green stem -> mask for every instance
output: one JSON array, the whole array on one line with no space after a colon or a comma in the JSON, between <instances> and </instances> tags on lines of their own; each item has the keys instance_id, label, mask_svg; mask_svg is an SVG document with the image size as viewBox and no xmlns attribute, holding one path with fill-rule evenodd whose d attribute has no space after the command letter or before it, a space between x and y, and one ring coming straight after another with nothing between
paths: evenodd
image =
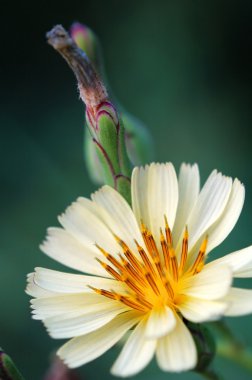
<instances>
[{"instance_id":1,"label":"green stem","mask_svg":"<svg viewBox=\"0 0 252 380\"><path fill-rule=\"evenodd\" d=\"M238 364L242 367L246 369L250 372L252 372L252 350L245 345L234 336L231 330L222 320L213 324L215 329L218 333L220 337L217 343L217 354L220 356L230 360Z\"/></svg>"},{"instance_id":2,"label":"green stem","mask_svg":"<svg viewBox=\"0 0 252 380\"><path fill-rule=\"evenodd\" d=\"M203 377L208 380L223 380L222 376L215 372L214 370L210 369L206 369L205 371L200 373L202 377Z\"/></svg>"}]
</instances>

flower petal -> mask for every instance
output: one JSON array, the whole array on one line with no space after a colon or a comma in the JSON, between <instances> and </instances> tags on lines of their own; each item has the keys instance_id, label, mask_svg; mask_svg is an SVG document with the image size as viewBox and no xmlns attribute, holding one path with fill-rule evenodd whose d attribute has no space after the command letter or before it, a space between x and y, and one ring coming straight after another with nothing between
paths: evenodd
<instances>
[{"instance_id":1,"label":"flower petal","mask_svg":"<svg viewBox=\"0 0 252 380\"><path fill-rule=\"evenodd\" d=\"M122 239L130 248L134 250L136 249L134 241L135 238L139 243L139 244L143 244L142 237L137 221L134 214L132 210L128 204L125 200L117 191L112 188L108 186L103 186L100 190L96 191L92 196L93 201L99 206L99 213L102 219L106 226L108 226L111 231Z\"/></svg>"},{"instance_id":2,"label":"flower petal","mask_svg":"<svg viewBox=\"0 0 252 380\"><path fill-rule=\"evenodd\" d=\"M248 247L229 254L214 261L208 264L209 266L212 265L227 265L231 268L233 272L233 276L236 277L241 278L252 277L252 246Z\"/></svg>"},{"instance_id":3,"label":"flower petal","mask_svg":"<svg viewBox=\"0 0 252 380\"><path fill-rule=\"evenodd\" d=\"M81 242L64 229L60 228L49 228L47 232L47 238L40 247L42 251L50 257L63 264L69 267L77 270L82 272L99 275L106 277L110 276L94 258L103 258L100 252L94 244Z\"/></svg>"},{"instance_id":4,"label":"flower petal","mask_svg":"<svg viewBox=\"0 0 252 380\"><path fill-rule=\"evenodd\" d=\"M84 198L78 198L76 202L72 203L72 205L67 208L64 214L63 214L58 218L63 227L81 243L85 245L90 244L93 246L96 243L106 250L107 250L111 253L118 253L118 245L112 233L109 229L104 223L99 215L99 208L95 203Z\"/></svg>"},{"instance_id":5,"label":"flower petal","mask_svg":"<svg viewBox=\"0 0 252 380\"><path fill-rule=\"evenodd\" d=\"M116 316L112 321L95 331L86 335L74 338L61 347L57 353L64 362L71 368L78 367L95 359L103 354L119 341L128 330L138 322L140 314L134 311L129 311Z\"/></svg>"},{"instance_id":6,"label":"flower petal","mask_svg":"<svg viewBox=\"0 0 252 380\"><path fill-rule=\"evenodd\" d=\"M133 169L131 181L132 208L137 220L140 226L142 220L148 227L150 224L149 211L147 194L148 186L148 182L149 166L147 165L144 167L136 167Z\"/></svg>"},{"instance_id":7,"label":"flower petal","mask_svg":"<svg viewBox=\"0 0 252 380\"><path fill-rule=\"evenodd\" d=\"M34 319L45 319L49 317L70 313L73 311L80 311L82 312L87 308L94 305L103 304L107 302L112 302L107 298L102 296L95 293L80 293L74 294L62 294L54 296L46 297L39 298L31 300L32 313Z\"/></svg>"},{"instance_id":8,"label":"flower petal","mask_svg":"<svg viewBox=\"0 0 252 380\"><path fill-rule=\"evenodd\" d=\"M240 215L244 202L245 194L245 190L243 186L238 179L235 179L232 188L227 204L222 214L218 220L212 225L208 231L208 239L207 252L209 252L217 246L222 243L223 240L227 237L234 227Z\"/></svg>"},{"instance_id":9,"label":"flower petal","mask_svg":"<svg viewBox=\"0 0 252 380\"><path fill-rule=\"evenodd\" d=\"M183 163L181 166L180 170L178 183L179 189L179 199L177 212L174 226L172 231L173 237L174 246L176 247L179 238L182 232L185 228L186 222L197 200L199 194L200 186L200 178L198 166L197 164L191 165Z\"/></svg>"},{"instance_id":10,"label":"flower petal","mask_svg":"<svg viewBox=\"0 0 252 380\"><path fill-rule=\"evenodd\" d=\"M162 370L166 371L179 372L188 370L192 369L196 366L197 362L197 353L194 341L189 331L181 319L177 316L177 321L175 329L169 334L162 338L158 340L157 349L157 360L159 365Z\"/></svg>"},{"instance_id":11,"label":"flower petal","mask_svg":"<svg viewBox=\"0 0 252 380\"><path fill-rule=\"evenodd\" d=\"M148 185L148 197L150 224L149 228L150 228L155 238L159 241L160 233L160 227L165 228L164 214L167 217L170 228L172 229L174 224L177 209L178 201L178 183L176 173L174 167L170 162L165 164L151 164L149 168Z\"/></svg>"},{"instance_id":12,"label":"flower petal","mask_svg":"<svg viewBox=\"0 0 252 380\"><path fill-rule=\"evenodd\" d=\"M231 269L227 266L221 265L212 265L212 263L205 266L201 272L193 276L186 278L183 283L183 287L181 291L185 295L208 300L216 300L221 298L225 296L229 290L232 282L232 273Z\"/></svg>"},{"instance_id":13,"label":"flower petal","mask_svg":"<svg viewBox=\"0 0 252 380\"><path fill-rule=\"evenodd\" d=\"M45 290L57 293L89 293L94 291L88 286L91 286L109 290L112 289L115 291L120 291L120 292L124 290L122 283L115 280L92 276L73 274L52 270L44 268L35 268L35 271L33 280L35 284Z\"/></svg>"},{"instance_id":14,"label":"flower petal","mask_svg":"<svg viewBox=\"0 0 252 380\"><path fill-rule=\"evenodd\" d=\"M42 288L35 283L34 279L35 273L31 273L27 275L27 286L25 292L29 295L33 297L37 297L41 298L44 297L48 297L57 295L57 293Z\"/></svg>"},{"instance_id":15,"label":"flower petal","mask_svg":"<svg viewBox=\"0 0 252 380\"><path fill-rule=\"evenodd\" d=\"M131 334L129 338L123 348L119 356L111 369L111 374L122 377L131 376L136 374L140 371L149 363L153 356L155 351L156 345L156 340L148 339L145 338L146 332L146 319L143 319L137 326Z\"/></svg>"},{"instance_id":16,"label":"flower petal","mask_svg":"<svg viewBox=\"0 0 252 380\"><path fill-rule=\"evenodd\" d=\"M172 164L171 163L161 164L155 164L153 163L149 166L145 166L145 168L135 168L132 177L132 198L133 210L140 224L141 220L152 230L151 231L156 239L159 239L159 229L164 226L164 216L165 214L172 229L175 219L178 201L178 185L176 173Z\"/></svg>"},{"instance_id":17,"label":"flower petal","mask_svg":"<svg viewBox=\"0 0 252 380\"><path fill-rule=\"evenodd\" d=\"M225 313L226 316L239 316L246 315L252 313L252 290L250 289L231 288L230 291L224 299L228 303L228 307Z\"/></svg>"},{"instance_id":18,"label":"flower petal","mask_svg":"<svg viewBox=\"0 0 252 380\"><path fill-rule=\"evenodd\" d=\"M223 316L225 311L227 308L227 303L219 301L211 301L197 298L193 297L188 297L182 304L178 305L178 307L183 316L188 320L195 323L200 323L202 322L216 320Z\"/></svg>"},{"instance_id":19,"label":"flower petal","mask_svg":"<svg viewBox=\"0 0 252 380\"><path fill-rule=\"evenodd\" d=\"M174 312L169 308L165 306L163 308L153 309L151 311L147 321L145 334L147 339L153 339L158 338L167 334L175 327L176 323L176 319L174 315Z\"/></svg>"},{"instance_id":20,"label":"flower petal","mask_svg":"<svg viewBox=\"0 0 252 380\"><path fill-rule=\"evenodd\" d=\"M120 313L128 310L129 308L122 304L116 301L109 301L111 302L104 301L106 302L95 304L90 304L85 306L85 308L65 314L61 315L57 315L52 317L47 318L43 321L47 329L49 334L54 338L69 338L82 335L87 334L103 326L109 322Z\"/></svg>"},{"instance_id":21,"label":"flower petal","mask_svg":"<svg viewBox=\"0 0 252 380\"><path fill-rule=\"evenodd\" d=\"M189 235L189 252L198 241L206 232L209 227L212 226L221 215L226 205L231 191L232 183L231 178L223 176L221 173L214 171L209 177L205 184L200 193L197 201L186 223L188 227ZM183 236L183 231L181 231L181 232Z\"/></svg>"}]
</instances>

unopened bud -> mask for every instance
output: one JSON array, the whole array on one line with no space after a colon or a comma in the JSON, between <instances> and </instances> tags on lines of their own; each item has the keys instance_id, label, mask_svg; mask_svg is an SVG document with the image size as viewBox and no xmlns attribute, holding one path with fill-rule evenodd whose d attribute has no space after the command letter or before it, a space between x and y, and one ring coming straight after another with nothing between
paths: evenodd
<instances>
[{"instance_id":1,"label":"unopened bud","mask_svg":"<svg viewBox=\"0 0 252 380\"><path fill-rule=\"evenodd\" d=\"M129 158L133 165L142 165L153 160L153 142L146 126L137 118L126 111L116 99L113 95L113 101L116 105L123 123L125 129L126 147ZM71 36L80 49L82 49L87 55L94 65L96 69L102 76L107 88L110 88L106 80L106 76L103 63L99 41L93 31L85 25L78 23L74 23L71 28L70 31ZM89 149L90 140L87 136L85 143L85 149L88 145L88 150L93 152L92 160L97 161L95 157L95 151L91 148ZM92 162L88 157L88 160L91 164L91 170L89 170L92 177L94 176L91 172L92 168ZM99 177L94 181L99 183Z\"/></svg>"},{"instance_id":2,"label":"unopened bud","mask_svg":"<svg viewBox=\"0 0 252 380\"><path fill-rule=\"evenodd\" d=\"M92 30L85 25L77 22L73 24L72 25L70 29L70 34L77 46L85 52L95 67L98 72L100 72L101 67L99 48L99 43L97 38Z\"/></svg>"},{"instance_id":3,"label":"unopened bud","mask_svg":"<svg viewBox=\"0 0 252 380\"><path fill-rule=\"evenodd\" d=\"M86 121L96 150L103 174L103 182L113 187L117 190L130 202L131 197L130 188L130 175L131 169L128 157L126 151L124 129L123 124L119 117L115 107L110 100L106 89L97 71L84 51L80 49L62 26L58 25L51 30L47 35L48 43L54 47L63 57L67 62L77 78L80 95L86 106Z\"/></svg>"},{"instance_id":4,"label":"unopened bud","mask_svg":"<svg viewBox=\"0 0 252 380\"><path fill-rule=\"evenodd\" d=\"M3 380L24 380L23 376L21 374L18 370L10 357L0 348L0 379Z\"/></svg>"}]
</instances>

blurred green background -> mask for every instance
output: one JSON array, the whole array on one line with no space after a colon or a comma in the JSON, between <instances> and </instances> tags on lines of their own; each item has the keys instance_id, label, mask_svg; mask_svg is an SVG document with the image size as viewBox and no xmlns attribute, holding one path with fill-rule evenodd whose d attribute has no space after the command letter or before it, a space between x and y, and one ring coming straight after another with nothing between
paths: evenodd
<instances>
[{"instance_id":1,"label":"blurred green background","mask_svg":"<svg viewBox=\"0 0 252 380\"><path fill-rule=\"evenodd\" d=\"M49 364L50 354L63 342L50 339L40 322L31 320L28 297L24 293L26 274L36 266L67 270L41 254L38 248L48 226L57 225L56 216L79 195L88 196L96 187L90 183L84 164L82 152L84 109L77 95L75 79L65 63L46 43L44 35L54 24L61 23L67 28L76 19L85 23L95 30L102 43L108 74L112 88L124 106L148 125L156 145L156 159L160 161L172 160L178 169L182 161L199 163L203 182L214 167L226 174L239 177L246 187L246 203L239 222L232 234L213 255L223 254L251 244L252 202L251 138L252 46L252 2L211 0L201 1L151 1L87 0L67 2L63 0L34 2L1 2L2 21L0 74L1 78L0 124L1 128L1 204L0 275L0 344L15 360L27 380L42 379ZM109 369L119 350L115 347L107 354L82 368L83 379L111 379ZM227 320L242 341L252 346L252 316ZM217 358L214 364L227 379L251 379L251 375L234 364ZM189 379L200 379L196 374L175 375L163 373L153 364L135 379ZM252 289L252 280L243 283Z\"/></svg>"}]
</instances>

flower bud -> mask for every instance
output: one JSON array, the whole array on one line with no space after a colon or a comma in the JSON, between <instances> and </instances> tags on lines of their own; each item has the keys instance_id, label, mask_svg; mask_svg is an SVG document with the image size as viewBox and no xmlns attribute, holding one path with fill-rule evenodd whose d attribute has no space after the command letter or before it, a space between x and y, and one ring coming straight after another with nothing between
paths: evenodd
<instances>
[{"instance_id":1,"label":"flower bud","mask_svg":"<svg viewBox=\"0 0 252 380\"><path fill-rule=\"evenodd\" d=\"M130 178L131 166L126 151L124 129L122 121L119 117L115 107L110 100L108 94L107 90L94 66L84 51L80 49L62 26L58 25L51 30L47 35L48 43L54 47L63 57L67 62L74 73L77 79L80 96L86 106L86 120L97 154L103 176L102 181L118 190L129 202L131 197L130 188Z\"/></svg>"},{"instance_id":2,"label":"flower bud","mask_svg":"<svg viewBox=\"0 0 252 380\"><path fill-rule=\"evenodd\" d=\"M113 96L113 100L115 103L119 112L125 129L126 147L129 158L133 165L139 165L147 163L153 159L153 143L150 135L145 125L139 120L125 110ZM102 58L99 46L99 41L91 29L84 25L79 23L74 23L71 28L70 31L71 36L80 49L84 51L94 65L98 72L102 75L103 79L107 77L106 76L102 62ZM92 152L92 159L88 158L88 166L91 176L93 177L92 170L93 172L92 161L98 162L95 156L95 151L88 146L93 143L87 136L85 139L85 149ZM99 183L99 177L94 181ZM105 87L110 88L107 82Z\"/></svg>"},{"instance_id":3,"label":"flower bud","mask_svg":"<svg viewBox=\"0 0 252 380\"><path fill-rule=\"evenodd\" d=\"M78 23L80 22L76 22L71 26L70 30L70 34L77 46L85 52L93 64L95 64L98 55L97 50L97 41L96 37L92 31L91 29L90 29L85 25Z\"/></svg>"},{"instance_id":4,"label":"flower bud","mask_svg":"<svg viewBox=\"0 0 252 380\"><path fill-rule=\"evenodd\" d=\"M24 380L23 376L22 376L18 370L10 357L0 348L0 379L3 380Z\"/></svg>"}]
</instances>

